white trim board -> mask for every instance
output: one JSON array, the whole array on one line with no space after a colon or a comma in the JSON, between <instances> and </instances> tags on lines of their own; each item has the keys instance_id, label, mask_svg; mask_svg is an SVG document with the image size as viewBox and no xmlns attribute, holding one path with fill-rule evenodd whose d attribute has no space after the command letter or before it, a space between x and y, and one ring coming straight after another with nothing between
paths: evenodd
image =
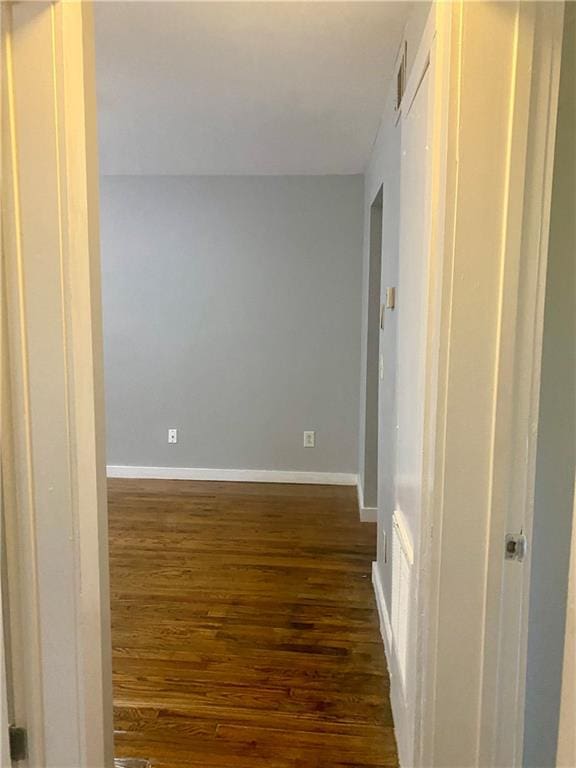
<instances>
[{"instance_id":1,"label":"white trim board","mask_svg":"<svg viewBox=\"0 0 576 768\"><path fill-rule=\"evenodd\" d=\"M358 503L360 522L367 522L376 523L377 521L378 507L364 507L363 490L361 485L358 479L357 486Z\"/></svg>"},{"instance_id":2,"label":"white trim board","mask_svg":"<svg viewBox=\"0 0 576 768\"><path fill-rule=\"evenodd\" d=\"M386 602L377 562L375 560L372 564L372 582L380 623L380 628L390 680L390 698L400 767L403 768L409 764L405 756L409 754L409 722L401 676L392 630L390 615Z\"/></svg>"},{"instance_id":3,"label":"white trim board","mask_svg":"<svg viewBox=\"0 0 576 768\"><path fill-rule=\"evenodd\" d=\"M107 475L110 478L157 479L192 480L246 482L303 484L353 486L357 484L357 475L353 473L341 473L271 470L233 469L135 466L107 465Z\"/></svg>"},{"instance_id":4,"label":"white trim board","mask_svg":"<svg viewBox=\"0 0 576 768\"><path fill-rule=\"evenodd\" d=\"M390 658L392 647L392 631L390 617L386 603L377 563L375 560L372 564L372 580L377 607L380 621L380 628L385 647L386 655L390 667Z\"/></svg>"}]
</instances>

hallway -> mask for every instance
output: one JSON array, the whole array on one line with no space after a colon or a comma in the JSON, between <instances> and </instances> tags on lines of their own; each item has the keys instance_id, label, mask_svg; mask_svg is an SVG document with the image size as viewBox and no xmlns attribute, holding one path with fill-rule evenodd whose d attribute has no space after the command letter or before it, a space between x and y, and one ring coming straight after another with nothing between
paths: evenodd
<instances>
[{"instance_id":1,"label":"hallway","mask_svg":"<svg viewBox=\"0 0 576 768\"><path fill-rule=\"evenodd\" d=\"M110 545L116 756L149 758L154 768L316 768L397 766L397 758L388 693L389 683L370 576L375 550L376 526L359 521L354 487L147 480L110 480L109 485Z\"/></svg>"}]
</instances>

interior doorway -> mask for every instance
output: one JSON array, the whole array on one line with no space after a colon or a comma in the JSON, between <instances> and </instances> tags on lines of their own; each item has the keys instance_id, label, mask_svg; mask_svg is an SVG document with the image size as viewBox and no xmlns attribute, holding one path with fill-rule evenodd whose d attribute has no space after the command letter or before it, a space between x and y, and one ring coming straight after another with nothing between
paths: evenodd
<instances>
[{"instance_id":1,"label":"interior doorway","mask_svg":"<svg viewBox=\"0 0 576 768\"><path fill-rule=\"evenodd\" d=\"M10 100L9 140L4 139L3 155L10 158L5 271L9 279L11 391L15 393L13 439L19 472L11 472L19 494L19 565L24 577L18 586L27 610L26 712L31 765L112 766L108 595L105 527L101 336L96 222L97 198L90 3L14 4L16 24L9 37ZM503 22L489 5L471 9L465 4L446 13L446 27L467 29L458 49L436 45L449 72L458 111L449 127L459 131L458 153L450 146L450 168L461 162L457 186L435 191L432 202L454 213L445 229L454 239L437 256L455 278L442 292L443 311L457 320L432 340L444 366L438 388L440 429L430 427L426 437L441 451L433 481L439 490L430 516L438 534L431 549L432 586L424 604L428 631L416 638L425 679L422 714L407 709L395 726L422 722L424 764L462 764L461 755L475 754L482 739L485 754L509 727L514 706L496 699L520 665L507 663L512 655L487 646L500 640L506 612L498 599L498 622L489 623L487 589L497 578L486 579L488 555L503 563L500 535L489 538L490 506L485 500L496 480L505 489L512 474L504 448L491 457L492 447L525 441L527 417L513 434L506 419L496 435L493 426L496 407L505 409L535 369L533 333L520 351L527 361L512 382L497 381L505 396L490 392L514 336L512 324L496 326L496 309L537 306L500 279L481 282L490 266L499 277L513 272L515 255L486 245L505 243L503 219L513 230L516 219L500 215L500 196L485 219L476 210L495 188L492 154L503 186L510 189L512 160L497 153L508 143L510 92L525 93L521 73L531 70L510 61L508 39L532 42L534 28L512 14ZM229 646L236 645L239 659L269 654L271 634L289 674L277 676L273 692L282 696L286 711L279 713L270 700L270 664L262 670L266 693L248 699L237 690L218 692L218 703L206 701L204 681L195 684L200 700L190 709L200 722L183 726L194 738L203 733L219 747L218 758L193 761L198 765L230 764L220 749L224 738L238 745L240 763L249 765L255 737L249 712L222 727L219 712L212 720L201 717L232 701L249 702L287 725L290 739L297 721L307 726L301 744L281 743L277 727L260 728L267 740L256 760L269 766L280 748L282 762L300 763L312 740L308 707L321 722L316 733L325 734L338 763L357 764L356 737L365 751L361 764L395 764L391 751L375 758L383 739L345 711L347 702L363 705L354 689L333 686L345 663L356 678L379 684L368 667L382 647L357 621L363 604L369 585L364 563L347 527L329 522L314 500L331 490L309 492L308 514L294 498L286 515L273 500L273 515L264 510L271 525L292 525L297 510L304 522L299 542L290 531L271 530L261 562L248 561L258 605L244 612L266 629L265 643L257 648L254 630L238 623L234 615L214 615L213 598L196 637L222 650L218 668L207 671L203 649L195 655L193 681L203 672L230 688ZM147 558L139 574L123 577L123 587L137 594L141 582L170 592L166 579L194 576L191 567L162 566L166 548ZM319 574L318 547L310 542L310 521L341 536L335 557L346 551L354 569L352 578L333 560ZM380 335L381 272L369 258L368 351ZM221 562L220 529L213 530L208 545L218 549L205 572L243 590L237 563ZM369 256L383 259L372 241L379 228L389 244L388 217L383 222L377 195L367 215ZM171 726L186 719L135 713L134 729L146 726L157 745L159 725L176 742ZM370 407L376 403L376 416L365 419L370 432L378 418L378 353L367 356ZM164 643L180 639L190 653L187 619L178 605L177 631L157 623ZM294 594L308 599L314 585L326 610L297 615L292 605ZM275 567L289 609L271 610L264 591L275 585L269 570ZM484 377L491 382L481 408L461 408L472 399L482 361ZM492 71L504 62L518 77L494 93ZM539 79L533 88L542 97L530 101L530 113L549 116L534 107L550 101L550 87ZM201 520L214 524L216 493L203 493ZM133 634L153 654L163 650L146 625ZM276 542L288 546L304 588L286 572L286 560ZM137 511L144 529L155 523L148 493ZM171 540L175 550L193 542L194 519L187 520L188 534ZM374 726L375 693L370 690L363 704L369 726ZM340 501L342 516L354 513L354 492L348 490ZM544 140L528 156L528 167L541 168ZM485 28L497 28L492 57L486 57ZM248 527L237 514L238 540L244 541ZM341 644L340 632L357 643L353 653ZM346 732L334 734L335 713L340 713ZM524 461L513 479L525 483L528 472ZM530 187L514 178L514 199ZM303 667L306 686L295 684L293 673ZM188 593L188 610L198 610L197 594ZM180 691L172 691L171 711L181 705ZM518 266L537 264L532 249ZM395 733L390 710L384 709L392 741ZM486 120L479 120L478 107L489 103ZM432 145L431 157L444 157L443 148ZM353 621L342 615L342 603L351 607ZM489 678L494 668L502 673L497 686ZM424 49L432 73L434 49ZM521 149L529 126L520 125ZM168 661L182 671L181 656ZM231 617L226 630L213 624ZM325 674L322 691L318 694L319 672ZM448 40L433 30L429 40ZM305 644L296 642L301 632L308 632ZM554 70L538 64L535 73ZM493 121L499 109L507 119ZM532 271L525 281L538 284ZM384 693L377 706L388 707ZM179 765L187 751L180 745ZM143 754L135 736L132 747Z\"/></svg>"},{"instance_id":2,"label":"interior doorway","mask_svg":"<svg viewBox=\"0 0 576 768\"><path fill-rule=\"evenodd\" d=\"M363 508L378 508L378 424L379 402L380 311L383 220L383 189L381 185L372 203L370 209L369 273L367 343L366 368L366 387L364 466Z\"/></svg>"}]
</instances>

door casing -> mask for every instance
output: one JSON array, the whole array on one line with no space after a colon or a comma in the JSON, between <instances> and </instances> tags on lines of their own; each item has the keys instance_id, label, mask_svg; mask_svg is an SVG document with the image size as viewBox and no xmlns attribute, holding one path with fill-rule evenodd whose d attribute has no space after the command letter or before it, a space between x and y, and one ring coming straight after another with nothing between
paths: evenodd
<instances>
[{"instance_id":1,"label":"door casing","mask_svg":"<svg viewBox=\"0 0 576 768\"><path fill-rule=\"evenodd\" d=\"M417 610L422 619L417 662L420 669L415 764L448 766L521 765L530 556L522 563L504 560L505 532L531 532L545 278L563 14L563 3L457 3L436 5L438 76L443 78L436 89L435 120L437 125L431 202L433 210L424 453L424 478L420 591Z\"/></svg>"},{"instance_id":2,"label":"door casing","mask_svg":"<svg viewBox=\"0 0 576 768\"><path fill-rule=\"evenodd\" d=\"M3 433L2 451L10 604L10 630L17 655L13 660L15 720L28 731L29 765L39 768L107 768L112 765L113 748L103 401L98 213L98 176L92 6L90 2L2 2L2 265L6 295L2 353Z\"/></svg>"}]
</instances>

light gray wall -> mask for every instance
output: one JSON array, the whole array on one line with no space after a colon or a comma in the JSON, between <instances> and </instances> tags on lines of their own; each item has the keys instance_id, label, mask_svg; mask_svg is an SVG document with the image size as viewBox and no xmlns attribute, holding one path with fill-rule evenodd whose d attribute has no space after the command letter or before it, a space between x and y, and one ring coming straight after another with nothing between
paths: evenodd
<instances>
[{"instance_id":1,"label":"light gray wall","mask_svg":"<svg viewBox=\"0 0 576 768\"><path fill-rule=\"evenodd\" d=\"M363 271L362 306L362 344L359 437L359 482L363 490L365 485L365 466L373 466L374 456L365 454L370 442L366 440L366 420L378 418L377 414L367 413L367 403L368 337L369 279L370 257L370 208L381 186L383 186L383 238L381 288L394 284L397 272L399 202L400 152L400 128L395 124L397 115L394 108L395 90L394 76L388 85L388 91L378 132L365 171ZM407 77L409 77L431 6L430 0L417 0L412 5L403 33L398 41L398 48L403 40L407 45ZM379 467L377 484L382 488L382 478L388 471L386 463L390 464L390 456L385 444L388 439L380 430L378 461L385 464ZM380 391L380 404L390 411L383 419L387 423L392 417L393 405L388 396L393 393ZM386 341L389 358L395 354L395 345L389 349ZM385 359L385 367L390 362ZM391 341L394 334L390 334Z\"/></svg>"},{"instance_id":2,"label":"light gray wall","mask_svg":"<svg viewBox=\"0 0 576 768\"><path fill-rule=\"evenodd\" d=\"M383 378L377 382L379 389L379 412L368 416L378 424L378 475L377 479L378 533L378 552L377 561L381 581L388 607L391 601L391 572L390 561L386 562L384 547L385 541L391 541L395 491L396 423L395 393L397 312L386 312L384 329L379 331L377 345L371 354L382 354L384 369ZM380 303L384 301L385 286L398 286L398 264L400 204L400 126L396 125L396 117L393 106L393 92L388 99L379 135L365 179L365 238L369 237L371 203L382 188L382 228L381 291ZM368 457L363 457L362 467L370 466Z\"/></svg>"},{"instance_id":3,"label":"light gray wall","mask_svg":"<svg viewBox=\"0 0 576 768\"><path fill-rule=\"evenodd\" d=\"M418 450L417 439L408 440L398 418L398 403L409 395L398 387L399 363L413 347L415 333L407 333L414 317L417 323L420 313L413 300L414 277L411 285L402 283L400 236L401 205L402 125L394 108L395 84L392 80L383 110L382 120L365 175L364 228L363 343L361 413L368 415L362 422L359 465L364 474L360 479L365 489L369 482L368 471L373 464L373 459L366 449L377 450L378 479L377 520L378 536L377 571L388 615L393 617L392 524L394 510L403 508L398 502L398 490L405 483L398 460L399 437L411 446L416 456ZM390 691L400 758L406 766L413 763L417 680L415 664L415 635L416 603L412 599L407 606L410 627L407 654L408 659L405 680L401 675L394 647L397 638L392 639L390 662L392 680ZM384 328L378 330L378 343L371 346L368 325L370 289L369 282L370 206L382 188L382 242L380 302L384 302L386 286L396 286L398 302L396 309L384 311ZM409 81L431 5L427 2L414 4L403 35L407 45L407 77ZM366 355L378 353L382 356L383 376L378 382L378 414L370 413L370 382L366 381L370 369ZM365 438L370 434L366 429L367 419L378 420L378 447ZM413 542L418 542L419 528L410 528L409 533ZM420 360L420 349L413 352ZM417 270L418 279L424 279Z\"/></svg>"},{"instance_id":4,"label":"light gray wall","mask_svg":"<svg viewBox=\"0 0 576 768\"><path fill-rule=\"evenodd\" d=\"M379 414L366 413L367 372L370 245L370 207L382 186L382 216L381 302L383 302L386 286L398 286L400 192L401 130L394 107L395 84L392 80L384 105L381 123L365 174L364 215L362 334L361 386L360 395L359 483L364 487L364 468L372 464L372 456L366 456L366 419L378 419L378 500L378 548L377 565L386 600L389 607L391 602L391 563L385 559L384 542L391 541L395 491L396 453L396 413L395 390L397 340L397 312L387 312L383 331L379 333L379 349L384 365L384 377L379 383ZM414 2L402 37L407 42L407 76L409 77L431 7L431 2Z\"/></svg>"},{"instance_id":5,"label":"light gray wall","mask_svg":"<svg viewBox=\"0 0 576 768\"><path fill-rule=\"evenodd\" d=\"M560 709L571 530L573 515L574 472L576 457L576 148L576 3L567 3L561 78L553 189L548 271L547 277L541 393L532 553L525 724L524 765L528 768L555 766Z\"/></svg>"},{"instance_id":6,"label":"light gray wall","mask_svg":"<svg viewBox=\"0 0 576 768\"><path fill-rule=\"evenodd\" d=\"M379 373L380 314L382 260L382 226L383 220L382 187L370 207L369 236L368 303L366 370L366 399L364 429L364 452L362 504L364 508L378 508L378 443L379 435L378 422L380 381Z\"/></svg>"},{"instance_id":7,"label":"light gray wall","mask_svg":"<svg viewBox=\"0 0 576 768\"><path fill-rule=\"evenodd\" d=\"M357 471L362 257L363 180L361 176L270 177L103 177L101 181L101 220L108 452L108 464L119 465L351 472ZM317 448L302 448L302 431L316 429ZM167 428L179 428L179 444L167 445Z\"/></svg>"}]
</instances>

